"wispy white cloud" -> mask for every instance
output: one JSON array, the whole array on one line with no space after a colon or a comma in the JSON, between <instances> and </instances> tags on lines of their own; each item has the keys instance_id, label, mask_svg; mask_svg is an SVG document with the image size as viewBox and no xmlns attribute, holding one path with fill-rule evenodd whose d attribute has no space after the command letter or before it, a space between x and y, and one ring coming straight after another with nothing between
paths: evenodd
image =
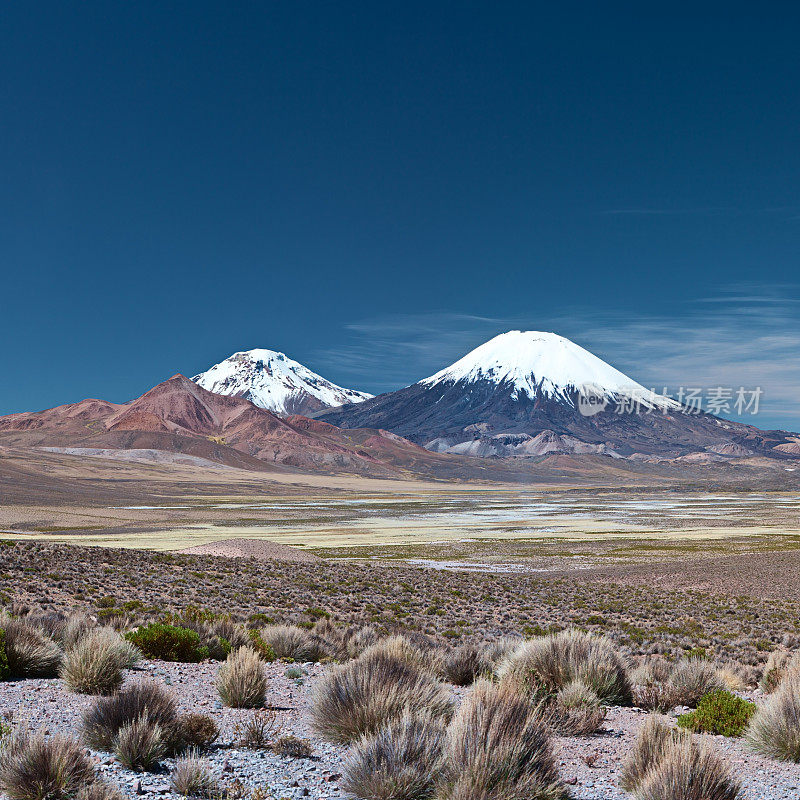
<instances>
[{"instance_id":1,"label":"wispy white cloud","mask_svg":"<svg viewBox=\"0 0 800 800\"><path fill-rule=\"evenodd\" d=\"M448 312L394 315L362 320L347 326L345 343L320 353L317 361L341 381L378 392L401 388L439 370L493 335L513 328L552 330L567 336L647 386L659 389L666 386L674 391L681 387L763 388L760 416L741 418L762 427L800 428L800 288L787 286L764 289L742 286L721 290L719 295L687 304L680 317L637 314L628 317L587 308L572 308L546 319L496 318Z\"/></svg>"}]
</instances>

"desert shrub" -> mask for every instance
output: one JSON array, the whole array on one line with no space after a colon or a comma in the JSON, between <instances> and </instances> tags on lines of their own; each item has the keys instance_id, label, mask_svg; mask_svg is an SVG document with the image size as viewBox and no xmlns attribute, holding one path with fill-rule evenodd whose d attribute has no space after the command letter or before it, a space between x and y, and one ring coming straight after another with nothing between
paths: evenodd
<instances>
[{"instance_id":1,"label":"desert shrub","mask_svg":"<svg viewBox=\"0 0 800 800\"><path fill-rule=\"evenodd\" d=\"M256 749L264 749L270 746L275 735L279 729L279 723L276 713L270 709L260 709L252 714L247 721L236 726L235 732L239 739L241 746Z\"/></svg>"},{"instance_id":2,"label":"desert shrub","mask_svg":"<svg viewBox=\"0 0 800 800\"><path fill-rule=\"evenodd\" d=\"M138 682L111 696L98 698L83 715L83 735L86 742L95 749L108 751L112 749L115 738L123 726L130 724L146 715L151 723L159 725L162 731L174 728L177 720L177 708L174 699L158 684L151 682Z\"/></svg>"},{"instance_id":3,"label":"desert shrub","mask_svg":"<svg viewBox=\"0 0 800 800\"><path fill-rule=\"evenodd\" d=\"M79 790L94 779L94 766L77 741L60 735L46 738L43 733L22 732L6 738L0 748L0 787L10 800L65 800L75 797Z\"/></svg>"},{"instance_id":4,"label":"desert shrub","mask_svg":"<svg viewBox=\"0 0 800 800\"><path fill-rule=\"evenodd\" d=\"M634 705L648 711L655 711L661 713L668 713L678 704L679 698L675 687L667 683L655 683L647 685L633 685L632 690L632 700Z\"/></svg>"},{"instance_id":5,"label":"desert shrub","mask_svg":"<svg viewBox=\"0 0 800 800\"><path fill-rule=\"evenodd\" d=\"M637 664L629 673L630 682L634 685L639 686L649 686L664 683L668 681L675 665L660 656L655 657L651 657Z\"/></svg>"},{"instance_id":6,"label":"desert shrub","mask_svg":"<svg viewBox=\"0 0 800 800\"><path fill-rule=\"evenodd\" d=\"M159 762L167 753L167 746L161 726L150 719L147 713L123 725L119 730L114 740L114 752L121 763L129 769L140 771L152 771L157 767Z\"/></svg>"},{"instance_id":7,"label":"desert shrub","mask_svg":"<svg viewBox=\"0 0 800 800\"><path fill-rule=\"evenodd\" d=\"M407 637L402 635L395 635L378 640L363 651L362 658L382 657L404 661L410 665L424 670L441 672L442 663L440 654L432 652L430 648L424 649Z\"/></svg>"},{"instance_id":8,"label":"desert shrub","mask_svg":"<svg viewBox=\"0 0 800 800\"><path fill-rule=\"evenodd\" d=\"M208 657L208 649L201 644L200 636L196 631L183 627L158 622L148 624L126 634L126 638L140 649L146 657L167 661L193 663L201 661Z\"/></svg>"},{"instance_id":9,"label":"desert shrub","mask_svg":"<svg viewBox=\"0 0 800 800\"><path fill-rule=\"evenodd\" d=\"M371 626L364 626L349 631L344 642L346 654L349 658L357 658L369 647L377 642L379 638L376 630Z\"/></svg>"},{"instance_id":10,"label":"desert shrub","mask_svg":"<svg viewBox=\"0 0 800 800\"><path fill-rule=\"evenodd\" d=\"M39 677L48 678L57 676L62 657L61 648L43 632L25 620L3 615L0 619L0 628L5 632L5 646L9 677L16 679Z\"/></svg>"},{"instance_id":11,"label":"desert shrub","mask_svg":"<svg viewBox=\"0 0 800 800\"><path fill-rule=\"evenodd\" d=\"M306 630L295 626L281 625L266 626L261 632L261 637L266 644L271 647L277 658L291 660L299 662L314 662L322 660L327 654L324 641Z\"/></svg>"},{"instance_id":12,"label":"desert shrub","mask_svg":"<svg viewBox=\"0 0 800 800\"><path fill-rule=\"evenodd\" d=\"M691 658L678 661L670 676L669 683L675 693L675 704L695 707L701 698L706 694L712 691L725 689L725 684L712 663L704 659Z\"/></svg>"},{"instance_id":13,"label":"desert shrub","mask_svg":"<svg viewBox=\"0 0 800 800\"><path fill-rule=\"evenodd\" d=\"M10 675L10 671L5 643L5 631L0 628L0 681L6 680Z\"/></svg>"},{"instance_id":14,"label":"desert shrub","mask_svg":"<svg viewBox=\"0 0 800 800\"><path fill-rule=\"evenodd\" d=\"M774 691L788 673L797 671L800 666L800 654L782 648L771 652L766 663L760 680L759 685L763 692L768 694Z\"/></svg>"},{"instance_id":15,"label":"desert shrub","mask_svg":"<svg viewBox=\"0 0 800 800\"><path fill-rule=\"evenodd\" d=\"M75 800L128 800L128 798L117 788L107 783L106 781L98 779L91 783L82 786L75 797Z\"/></svg>"},{"instance_id":16,"label":"desert shrub","mask_svg":"<svg viewBox=\"0 0 800 800\"><path fill-rule=\"evenodd\" d=\"M487 659L485 649L472 644L466 644L446 651L442 657L443 673L446 680L457 686L469 686L480 677L490 675L492 671L492 663Z\"/></svg>"},{"instance_id":17,"label":"desert shrub","mask_svg":"<svg viewBox=\"0 0 800 800\"><path fill-rule=\"evenodd\" d=\"M800 677L788 677L779 684L778 688L763 705L759 706L750 721L745 736L751 747L759 753L778 760L800 762Z\"/></svg>"},{"instance_id":18,"label":"desert shrub","mask_svg":"<svg viewBox=\"0 0 800 800\"><path fill-rule=\"evenodd\" d=\"M691 741L691 733L685 730L679 730L671 727L667 718L660 715L655 714L648 716L635 741L632 750L622 766L620 781L621 788L628 792L635 792L653 766L660 762L664 756L670 743L675 740L682 741Z\"/></svg>"},{"instance_id":19,"label":"desert shrub","mask_svg":"<svg viewBox=\"0 0 800 800\"><path fill-rule=\"evenodd\" d=\"M186 713L178 716L174 726L177 734L176 738L183 746L198 749L204 749L210 746L219 736L219 727L212 717L199 713Z\"/></svg>"},{"instance_id":20,"label":"desert shrub","mask_svg":"<svg viewBox=\"0 0 800 800\"><path fill-rule=\"evenodd\" d=\"M584 633L573 629L527 641L502 663L498 672L501 681L512 685L534 696L553 694L576 680L591 688L603 702L624 704L631 702L631 689L625 665L613 643L607 638Z\"/></svg>"},{"instance_id":21,"label":"desert shrub","mask_svg":"<svg viewBox=\"0 0 800 800\"><path fill-rule=\"evenodd\" d=\"M531 704L527 698L508 685L498 686L481 679L468 694L449 727L446 742L446 762L437 797L441 800L555 800L570 796L560 780L552 749L548 726L539 708Z\"/></svg>"},{"instance_id":22,"label":"desert shrub","mask_svg":"<svg viewBox=\"0 0 800 800\"><path fill-rule=\"evenodd\" d=\"M115 691L121 686L123 679L122 669L134 665L139 654L136 648L113 631L107 628L100 628L87 634L66 651L61 667L60 674L69 689L76 692L86 694L109 694Z\"/></svg>"},{"instance_id":23,"label":"desert shrub","mask_svg":"<svg viewBox=\"0 0 800 800\"><path fill-rule=\"evenodd\" d=\"M267 687L267 680L262 663L257 653L250 647L241 647L229 655L218 671L217 688L221 698L225 705L234 708L257 708L264 705Z\"/></svg>"},{"instance_id":24,"label":"desert shrub","mask_svg":"<svg viewBox=\"0 0 800 800\"><path fill-rule=\"evenodd\" d=\"M525 641L519 637L505 636L485 644L483 648L483 657L495 673L502 663L518 649Z\"/></svg>"},{"instance_id":25,"label":"desert shrub","mask_svg":"<svg viewBox=\"0 0 800 800\"><path fill-rule=\"evenodd\" d=\"M574 682L559 690L547 713L551 725L556 732L563 736L574 736L590 734L598 730L606 716L606 708L602 705L596 693L579 681Z\"/></svg>"},{"instance_id":26,"label":"desert shrub","mask_svg":"<svg viewBox=\"0 0 800 800\"><path fill-rule=\"evenodd\" d=\"M185 797L211 798L222 796L219 784L213 775L207 761L199 757L199 753L191 752L186 756L178 759L170 775L171 786L174 792Z\"/></svg>"},{"instance_id":27,"label":"desert shrub","mask_svg":"<svg viewBox=\"0 0 800 800\"><path fill-rule=\"evenodd\" d=\"M446 733L446 723L441 717L406 712L399 717L390 720L373 733L364 736L355 743L344 764L342 785L345 790L364 800L414 800L431 797L443 763L443 751Z\"/></svg>"},{"instance_id":28,"label":"desert shrub","mask_svg":"<svg viewBox=\"0 0 800 800\"><path fill-rule=\"evenodd\" d=\"M747 684L743 670L737 665L730 664L718 667L717 672L718 676L722 681L725 687L730 691L743 691L747 688Z\"/></svg>"},{"instance_id":29,"label":"desert shrub","mask_svg":"<svg viewBox=\"0 0 800 800\"><path fill-rule=\"evenodd\" d=\"M405 660L378 653L365 652L359 659L334 669L317 684L312 699L312 718L314 726L321 735L335 743L348 743L364 734L373 733L386 722L401 715L406 711L421 713L427 711L433 715L448 718L452 713L452 702L448 688L428 672L422 671Z\"/></svg>"},{"instance_id":30,"label":"desert shrub","mask_svg":"<svg viewBox=\"0 0 800 800\"><path fill-rule=\"evenodd\" d=\"M680 716L677 722L679 726L697 732L734 737L741 736L756 708L755 704L749 702L726 690L716 690L703 696L698 703L695 711Z\"/></svg>"},{"instance_id":31,"label":"desert shrub","mask_svg":"<svg viewBox=\"0 0 800 800\"><path fill-rule=\"evenodd\" d=\"M83 636L95 627L95 622L83 613L74 613L67 616L65 620L58 639L62 646L66 649L77 643Z\"/></svg>"},{"instance_id":32,"label":"desert shrub","mask_svg":"<svg viewBox=\"0 0 800 800\"><path fill-rule=\"evenodd\" d=\"M665 745L661 757L646 773L634 792L636 800L737 800L741 795L741 786L725 763L708 744L687 740L670 739Z\"/></svg>"},{"instance_id":33,"label":"desert shrub","mask_svg":"<svg viewBox=\"0 0 800 800\"><path fill-rule=\"evenodd\" d=\"M310 758L312 754L312 748L309 741L292 735L285 735L278 738L270 747L276 754L293 758Z\"/></svg>"}]
</instances>

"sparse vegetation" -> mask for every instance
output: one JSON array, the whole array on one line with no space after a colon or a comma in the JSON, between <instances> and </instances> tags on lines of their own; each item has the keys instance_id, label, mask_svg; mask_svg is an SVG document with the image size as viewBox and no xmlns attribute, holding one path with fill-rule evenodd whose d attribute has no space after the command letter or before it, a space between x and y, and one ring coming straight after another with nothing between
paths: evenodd
<instances>
[{"instance_id":1,"label":"sparse vegetation","mask_svg":"<svg viewBox=\"0 0 800 800\"><path fill-rule=\"evenodd\" d=\"M753 749L764 755L778 760L800 762L800 678L791 678L781 682L778 688L754 714L745 733L746 739Z\"/></svg>"},{"instance_id":2,"label":"sparse vegetation","mask_svg":"<svg viewBox=\"0 0 800 800\"><path fill-rule=\"evenodd\" d=\"M260 658L253 648L241 647L229 654L225 662L219 669L217 681L217 688L224 704L233 708L258 708L264 705L267 687L267 681Z\"/></svg>"},{"instance_id":3,"label":"sparse vegetation","mask_svg":"<svg viewBox=\"0 0 800 800\"><path fill-rule=\"evenodd\" d=\"M186 756L178 759L170 775L170 780L173 791L185 797L202 798L209 798L220 797L222 793L221 788L211 772L210 765L195 752L191 752Z\"/></svg>"},{"instance_id":4,"label":"sparse vegetation","mask_svg":"<svg viewBox=\"0 0 800 800\"><path fill-rule=\"evenodd\" d=\"M111 694L121 686L123 679L123 668L133 666L140 656L138 649L109 628L100 628L88 633L67 649L61 666L60 675L69 689L76 692L86 694Z\"/></svg>"}]
</instances>

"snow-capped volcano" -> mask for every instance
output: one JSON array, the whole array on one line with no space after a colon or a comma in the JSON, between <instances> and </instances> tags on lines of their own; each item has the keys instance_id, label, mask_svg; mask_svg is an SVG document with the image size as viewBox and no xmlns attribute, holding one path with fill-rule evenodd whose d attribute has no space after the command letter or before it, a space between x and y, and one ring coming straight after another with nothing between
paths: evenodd
<instances>
[{"instance_id":1,"label":"snow-capped volcano","mask_svg":"<svg viewBox=\"0 0 800 800\"><path fill-rule=\"evenodd\" d=\"M279 352L267 349L255 349L235 353L228 358L193 378L196 383L213 393L243 397L258 406L281 416L287 416L295 414L307 415L329 408L363 401L372 398L370 394L341 387L327 380L298 362Z\"/></svg>"},{"instance_id":2,"label":"snow-capped volcano","mask_svg":"<svg viewBox=\"0 0 800 800\"><path fill-rule=\"evenodd\" d=\"M634 398L641 404L649 408L679 408L677 403L655 394L580 346L565 338L554 333L534 331L512 331L499 335L481 345L448 367L418 383L429 387L460 382L474 383L484 381L511 388L512 400L524 394L529 398L546 397L574 407L576 396L587 391L613 402L625 398Z\"/></svg>"},{"instance_id":3,"label":"snow-capped volcano","mask_svg":"<svg viewBox=\"0 0 800 800\"><path fill-rule=\"evenodd\" d=\"M755 429L705 414L692 414L672 399L654 393L580 346L557 334L533 331L510 331L491 339L441 371L406 388L376 397L359 404L323 412L316 416L338 427L387 429L435 451L480 456L538 457L555 452L633 456L677 457L693 453L719 452L718 447L759 450Z\"/></svg>"}]
</instances>

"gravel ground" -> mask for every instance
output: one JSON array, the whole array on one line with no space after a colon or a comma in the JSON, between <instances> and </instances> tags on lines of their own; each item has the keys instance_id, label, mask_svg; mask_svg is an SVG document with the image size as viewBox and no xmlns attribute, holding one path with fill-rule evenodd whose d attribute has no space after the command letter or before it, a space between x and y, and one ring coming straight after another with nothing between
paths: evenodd
<instances>
[{"instance_id":1,"label":"gravel ground","mask_svg":"<svg viewBox=\"0 0 800 800\"><path fill-rule=\"evenodd\" d=\"M347 798L339 787L345 748L331 745L313 736L309 726L308 708L310 689L326 667L309 664L301 666L306 675L300 682L286 677L286 664L274 663L266 666L270 681L268 703L277 710L282 733L309 739L314 750L312 759L281 757L269 751L246 750L235 746L234 726L253 712L223 708L214 687L217 663L189 664L144 662L141 668L129 674L128 681L146 676L166 684L176 697L181 710L212 714L222 730L217 744L206 756L218 778L228 783L238 778L246 787L264 790L267 798ZM637 709L611 708L601 732L592 736L556 740L561 773L577 800L609 800L629 797L617 787L619 769L646 715ZM30 727L78 735L82 711L92 702L91 698L69 693L58 679L0 683L0 712L16 725L27 723ZM800 765L776 762L751 754L741 742L723 737L709 737L742 779L745 800L796 800L800 792ZM163 771L157 774L135 773L121 767L109 753L94 752L100 771L130 796L168 800L178 797L169 790L169 771L175 761L166 758Z\"/></svg>"}]
</instances>

